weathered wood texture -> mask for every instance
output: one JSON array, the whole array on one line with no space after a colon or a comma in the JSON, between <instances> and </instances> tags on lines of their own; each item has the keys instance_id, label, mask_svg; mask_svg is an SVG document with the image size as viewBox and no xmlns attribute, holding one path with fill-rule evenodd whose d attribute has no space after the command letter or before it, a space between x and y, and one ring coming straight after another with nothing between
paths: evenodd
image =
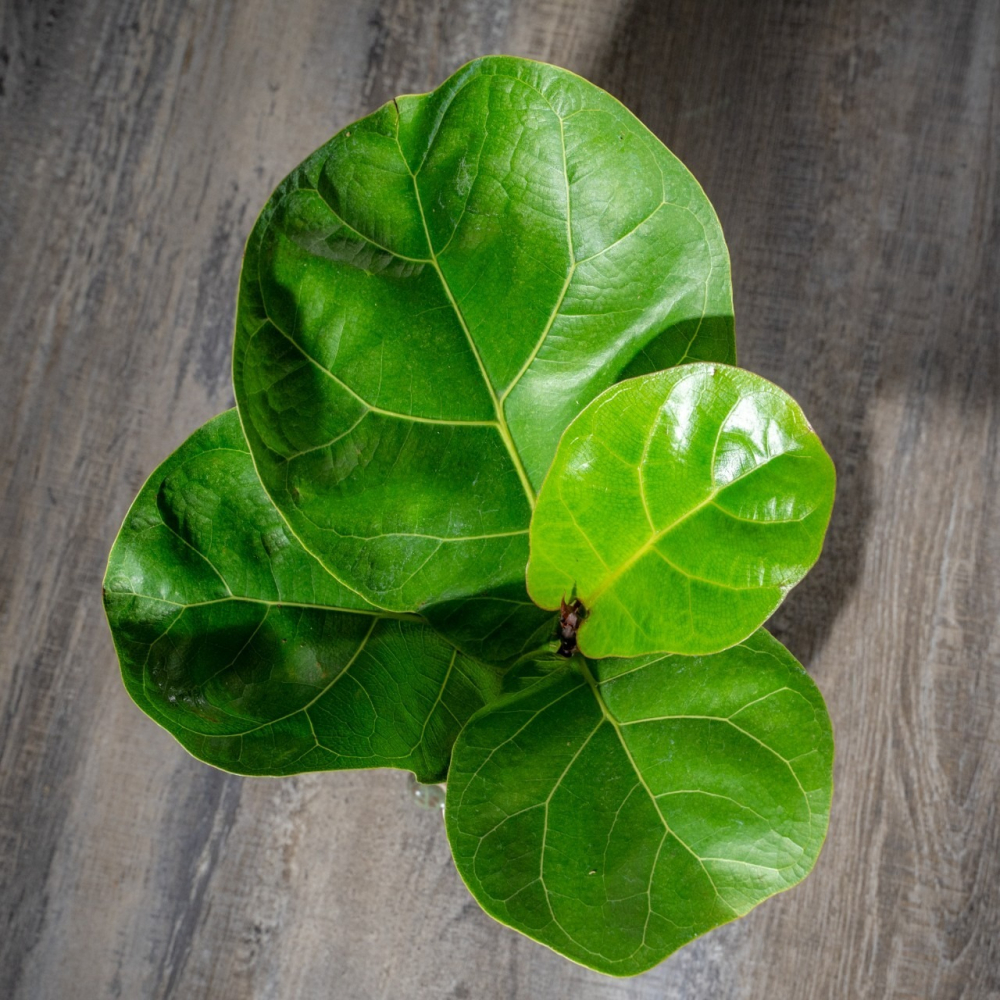
<instances>
[{"instance_id":1,"label":"weathered wood texture","mask_svg":"<svg viewBox=\"0 0 1000 1000\"><path fill-rule=\"evenodd\" d=\"M337 1L5 0L0 6L0 458L0 996L14 1000L81 998L547 998L1000 998L1000 205L1000 6L993 0L798 0L534 0ZM492 922L477 909L455 874L438 817L412 807L398 773L318 775L280 781L240 780L196 763L130 704L121 686L99 596L104 559L126 507L148 471L200 423L231 403L228 356L239 255L254 214L280 176L335 130L397 92L427 89L472 55L503 50L550 60L583 73L619 96L690 165L716 203L732 248L742 364L777 381L801 401L840 467L839 498L824 559L778 617L777 632L809 666L826 694L839 738L834 816L828 844L811 879L633 981L612 981L577 967Z\"/></svg>"}]
</instances>

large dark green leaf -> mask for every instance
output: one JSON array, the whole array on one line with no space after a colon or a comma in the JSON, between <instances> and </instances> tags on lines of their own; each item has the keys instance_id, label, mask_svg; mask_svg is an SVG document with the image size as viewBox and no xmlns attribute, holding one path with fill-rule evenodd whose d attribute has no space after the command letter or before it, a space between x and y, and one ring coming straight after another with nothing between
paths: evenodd
<instances>
[{"instance_id":1,"label":"large dark green leaf","mask_svg":"<svg viewBox=\"0 0 1000 1000\"><path fill-rule=\"evenodd\" d=\"M110 557L105 583L105 602L127 689L139 706L203 761L244 774L284 774L323 769L391 767L410 769L424 782L444 778L455 737L465 721L499 689L497 673L459 651L416 616L385 613L336 581L293 537L259 483L234 409L209 422L156 470L131 507Z\"/></svg>"},{"instance_id":2,"label":"large dark green leaf","mask_svg":"<svg viewBox=\"0 0 1000 1000\"><path fill-rule=\"evenodd\" d=\"M832 462L795 401L770 382L740 369L703 362L622 382L592 402L567 429L542 490L532 522L528 590L538 605L555 610L563 597L576 596L588 613L579 633L580 648L588 657L629 656L658 651L690 654L716 652L746 637L761 625L818 558L833 503L835 476Z\"/></svg>"},{"instance_id":3,"label":"large dark green leaf","mask_svg":"<svg viewBox=\"0 0 1000 1000\"><path fill-rule=\"evenodd\" d=\"M632 975L648 969L695 936L743 914L764 899L799 882L813 866L826 833L832 785L833 738L822 697L804 671L780 644L762 630L720 654L701 657L672 656L549 663L550 673L530 687L492 703L474 716L454 745L445 818L458 869L478 902L495 918L583 964L612 975Z\"/></svg>"},{"instance_id":4,"label":"large dark green leaf","mask_svg":"<svg viewBox=\"0 0 1000 1000\"><path fill-rule=\"evenodd\" d=\"M234 361L236 396L248 441L265 488L306 548L346 585L384 608L402 611L491 592L523 579L531 508L562 431L583 405L622 376L695 359L734 360L729 261L716 215L695 180L638 120L609 95L569 72L524 60L491 56L467 65L430 95L401 97L336 135L278 187L251 233L242 270Z\"/></svg>"}]
</instances>

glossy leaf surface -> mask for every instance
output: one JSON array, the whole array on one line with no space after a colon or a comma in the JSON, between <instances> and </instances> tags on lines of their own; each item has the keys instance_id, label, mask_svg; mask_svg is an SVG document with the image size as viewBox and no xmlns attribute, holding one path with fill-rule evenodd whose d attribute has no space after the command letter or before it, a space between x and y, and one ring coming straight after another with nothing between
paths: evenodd
<instances>
[{"instance_id":1,"label":"glossy leaf surface","mask_svg":"<svg viewBox=\"0 0 1000 1000\"><path fill-rule=\"evenodd\" d=\"M469 64L429 95L402 97L337 134L278 187L251 233L242 270L234 361L236 397L249 444L265 488L305 546L344 584L382 607L402 611L497 591L523 580L531 507L563 429L584 405L621 376L694 359L734 361L730 267L718 220L696 181L640 122L608 94L563 69L506 57L488 57Z\"/></svg>"},{"instance_id":2,"label":"glossy leaf surface","mask_svg":"<svg viewBox=\"0 0 1000 1000\"><path fill-rule=\"evenodd\" d=\"M343 768L395 767L412 770L423 782L444 778L453 742L463 723L500 687L496 672L462 653L417 617L384 613L338 583L295 539L260 486L234 409L210 421L155 471L130 509L110 557L105 583L105 602L127 689L137 704L196 756L219 767L243 774L283 774Z\"/></svg>"},{"instance_id":3,"label":"glossy leaf surface","mask_svg":"<svg viewBox=\"0 0 1000 1000\"><path fill-rule=\"evenodd\" d=\"M528 590L538 605L556 610L562 597L576 596L588 611L577 640L585 656L635 656L655 651L690 654L716 652L746 637L764 622L818 558L834 499L835 475L832 462L795 401L772 383L748 372L727 366L697 363L622 382L595 399L568 427L539 497L532 524Z\"/></svg>"},{"instance_id":4,"label":"glossy leaf surface","mask_svg":"<svg viewBox=\"0 0 1000 1000\"><path fill-rule=\"evenodd\" d=\"M643 972L701 933L743 914L764 899L799 882L813 866L826 833L831 793L833 745L829 720L819 691L785 648L761 629L745 642L713 656L563 661L535 685L496 701L473 717L454 747L445 818L458 869L478 902L495 918L583 964L616 976Z\"/></svg>"}]
</instances>

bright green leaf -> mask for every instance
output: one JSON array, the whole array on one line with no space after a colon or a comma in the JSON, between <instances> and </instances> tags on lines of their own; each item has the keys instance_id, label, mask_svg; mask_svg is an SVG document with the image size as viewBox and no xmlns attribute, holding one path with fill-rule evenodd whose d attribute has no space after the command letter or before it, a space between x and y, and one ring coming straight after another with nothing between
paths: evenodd
<instances>
[{"instance_id":1,"label":"bright green leaf","mask_svg":"<svg viewBox=\"0 0 1000 1000\"><path fill-rule=\"evenodd\" d=\"M695 359L734 361L729 258L715 213L696 181L639 121L608 94L565 70L519 59L492 56L469 64L429 95L402 97L340 132L279 185L249 238L242 272L234 360L236 397L249 444L265 488L304 545L345 585L385 608L401 611L505 590L523 579L532 504L564 428L585 404L620 377Z\"/></svg>"},{"instance_id":2,"label":"bright green leaf","mask_svg":"<svg viewBox=\"0 0 1000 1000\"><path fill-rule=\"evenodd\" d=\"M412 770L423 782L444 778L454 740L465 721L499 689L497 673L459 651L416 616L384 613L338 583L296 540L260 486L234 409L210 421L155 471L130 509L111 554L105 582L105 602L126 686L136 703L198 757L223 769L246 774L282 774L346 768L395 767Z\"/></svg>"},{"instance_id":3,"label":"bright green leaf","mask_svg":"<svg viewBox=\"0 0 1000 1000\"><path fill-rule=\"evenodd\" d=\"M563 661L533 686L492 703L474 716L456 742L449 777L445 822L459 872L478 901L493 917L587 966L612 975L633 975L648 969L694 937L743 914L768 897L798 883L813 866L826 833L831 795L833 746L830 724L820 692L786 649L761 629L743 643L711 656Z\"/></svg>"},{"instance_id":4,"label":"bright green leaf","mask_svg":"<svg viewBox=\"0 0 1000 1000\"><path fill-rule=\"evenodd\" d=\"M818 558L834 499L834 466L797 404L774 384L748 372L728 366L698 363L622 382L599 396L568 426L540 495L532 523L528 589L537 604L555 610L563 597L578 597L588 614L579 631L579 648L590 657L638 655L651 652L711 653L743 639L761 625Z\"/></svg>"}]
</instances>

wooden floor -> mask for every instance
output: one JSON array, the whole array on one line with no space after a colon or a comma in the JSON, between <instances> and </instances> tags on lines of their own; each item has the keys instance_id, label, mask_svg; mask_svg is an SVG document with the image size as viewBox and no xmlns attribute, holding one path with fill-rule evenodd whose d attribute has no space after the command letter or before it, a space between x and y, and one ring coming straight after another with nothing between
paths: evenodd
<instances>
[{"instance_id":1,"label":"wooden floor","mask_svg":"<svg viewBox=\"0 0 1000 1000\"><path fill-rule=\"evenodd\" d=\"M0 0L0 997L18 1000L116 999L481 1000L1000 998L1000 4L993 0L533 0ZM469 57L499 50L572 67L620 97L693 169L719 210L733 256L741 364L776 381L800 400L839 466L839 495L824 557L773 624L825 691L838 738L833 825L816 871L803 885L691 945L643 978L617 981L581 969L493 922L472 902L453 868L439 816L415 807L400 773L314 775L284 780L245 780L201 766L135 709L123 691L99 597L105 557L128 504L151 468L205 419L230 405L229 352L240 251L256 212L281 176L336 130L395 94L429 89Z\"/></svg>"}]
</instances>

